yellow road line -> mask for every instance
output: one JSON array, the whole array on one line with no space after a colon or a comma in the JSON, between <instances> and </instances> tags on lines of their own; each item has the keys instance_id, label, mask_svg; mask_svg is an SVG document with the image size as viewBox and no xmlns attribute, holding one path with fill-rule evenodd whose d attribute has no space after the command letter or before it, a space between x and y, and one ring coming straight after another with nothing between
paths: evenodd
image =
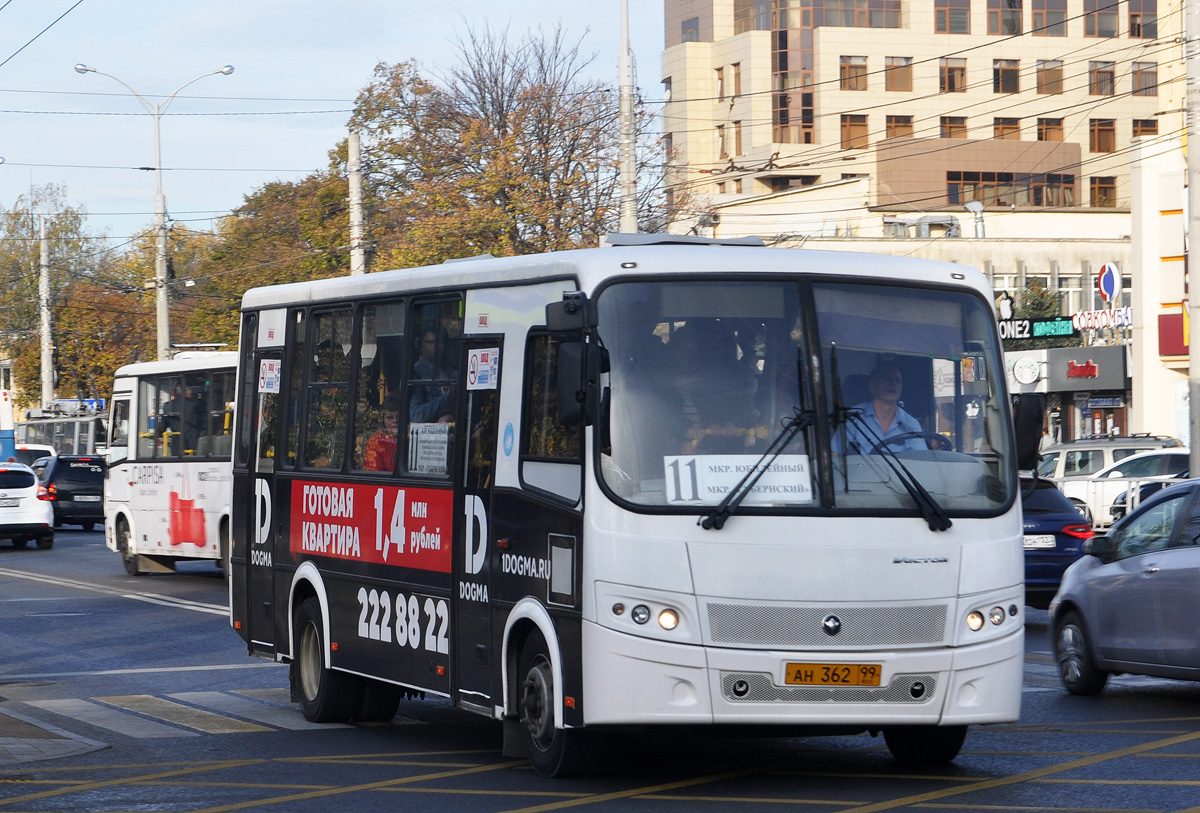
<instances>
[{"instance_id":1,"label":"yellow road line","mask_svg":"<svg viewBox=\"0 0 1200 813\"><path fill-rule=\"evenodd\" d=\"M649 794L702 784L707 784L757 773L757 769L746 769L699 777L653 786L586 796L576 799L517 809L506 813L539 813L543 811L559 810L584 805L642 796Z\"/></svg>"},{"instance_id":2,"label":"yellow road line","mask_svg":"<svg viewBox=\"0 0 1200 813\"><path fill-rule=\"evenodd\" d=\"M213 713L150 695L135 695L99 697L92 698L97 701L211 734L265 732L277 730L272 728Z\"/></svg>"},{"instance_id":3,"label":"yellow road line","mask_svg":"<svg viewBox=\"0 0 1200 813\"><path fill-rule=\"evenodd\" d=\"M263 764L266 760L256 759L254 760L234 760L210 763L172 771L166 771L144 776L118 778L71 785L67 787L3 799L0 799L0 806L5 806L75 793L123 785L131 785L141 781L157 780L206 772Z\"/></svg>"}]
</instances>

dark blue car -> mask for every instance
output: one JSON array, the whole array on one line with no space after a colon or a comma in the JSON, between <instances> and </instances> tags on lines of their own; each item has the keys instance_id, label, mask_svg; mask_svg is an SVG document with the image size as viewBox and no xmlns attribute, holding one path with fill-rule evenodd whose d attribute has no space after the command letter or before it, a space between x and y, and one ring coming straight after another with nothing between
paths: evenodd
<instances>
[{"instance_id":1,"label":"dark blue car","mask_svg":"<svg viewBox=\"0 0 1200 813\"><path fill-rule=\"evenodd\" d=\"M1094 535L1091 525L1052 481L1043 479L1021 478L1025 564L1026 603L1034 608L1045 609L1056 592L1065 569L1082 555L1082 543Z\"/></svg>"}]
</instances>

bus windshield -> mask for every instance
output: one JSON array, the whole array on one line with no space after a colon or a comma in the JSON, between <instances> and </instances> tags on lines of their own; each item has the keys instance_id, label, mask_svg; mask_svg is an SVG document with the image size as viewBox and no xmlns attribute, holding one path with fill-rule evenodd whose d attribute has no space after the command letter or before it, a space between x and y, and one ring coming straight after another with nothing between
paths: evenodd
<instances>
[{"instance_id":1,"label":"bus windshield","mask_svg":"<svg viewBox=\"0 0 1200 813\"><path fill-rule=\"evenodd\" d=\"M951 512L995 512L1010 502L1010 437L999 389L1001 372L990 313L985 302L967 294L915 287L858 283L814 283L811 306L804 305L802 287L793 280L731 281L692 280L613 283L597 297L601 335L610 357L609 453L600 459L603 481L618 498L643 507L704 507L718 504L756 464L789 419L822 402L829 432L819 432L815 423L776 450L779 454L740 502L744 510L839 508L904 513L915 508L904 478L916 479L942 508ZM821 494L818 467L832 464L832 492ZM824 381L809 403L801 398L800 381ZM817 354L822 374L815 377L804 360ZM819 437L829 437L828 455L819 454L815 445ZM816 325L805 325L806 313L816 313ZM819 341L819 354L806 350L810 341Z\"/></svg>"}]
</instances>

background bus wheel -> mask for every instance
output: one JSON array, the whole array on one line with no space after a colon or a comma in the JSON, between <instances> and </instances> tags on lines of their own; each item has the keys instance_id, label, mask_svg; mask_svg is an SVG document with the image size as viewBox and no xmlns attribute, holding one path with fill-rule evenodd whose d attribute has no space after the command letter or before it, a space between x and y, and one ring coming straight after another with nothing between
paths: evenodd
<instances>
[{"instance_id":1,"label":"background bus wheel","mask_svg":"<svg viewBox=\"0 0 1200 813\"><path fill-rule=\"evenodd\" d=\"M579 730L557 729L554 722L555 710L560 701L554 681L548 648L540 632L534 631L526 640L521 650L518 669L518 710L521 733L528 757L536 772L546 777L564 777L580 774L590 758L589 733Z\"/></svg>"},{"instance_id":2,"label":"background bus wheel","mask_svg":"<svg viewBox=\"0 0 1200 813\"><path fill-rule=\"evenodd\" d=\"M117 525L118 549L122 557L124 568L127 574L131 576L141 575L138 565L138 555L131 551L132 536L128 526L124 520L120 520Z\"/></svg>"},{"instance_id":3,"label":"background bus wheel","mask_svg":"<svg viewBox=\"0 0 1200 813\"><path fill-rule=\"evenodd\" d=\"M403 692L401 688L382 681L371 679L364 679L358 711L354 716L356 720L367 722L386 722L395 717Z\"/></svg>"},{"instance_id":4,"label":"background bus wheel","mask_svg":"<svg viewBox=\"0 0 1200 813\"><path fill-rule=\"evenodd\" d=\"M297 618L298 639L296 661L300 705L306 719L312 722L343 722L350 719L358 708L361 696L361 681L354 676L328 669L324 665L325 645L321 607L318 598L310 597L301 604Z\"/></svg>"},{"instance_id":5,"label":"background bus wheel","mask_svg":"<svg viewBox=\"0 0 1200 813\"><path fill-rule=\"evenodd\" d=\"M883 732L885 741L893 757L902 762L931 764L951 762L958 755L967 733L967 726L898 726L885 728Z\"/></svg>"}]
</instances>

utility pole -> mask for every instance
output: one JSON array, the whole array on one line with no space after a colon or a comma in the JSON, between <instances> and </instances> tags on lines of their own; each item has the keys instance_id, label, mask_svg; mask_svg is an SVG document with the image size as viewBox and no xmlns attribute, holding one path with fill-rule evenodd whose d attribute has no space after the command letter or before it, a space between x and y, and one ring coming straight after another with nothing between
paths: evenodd
<instances>
[{"instance_id":1,"label":"utility pole","mask_svg":"<svg viewBox=\"0 0 1200 813\"><path fill-rule=\"evenodd\" d=\"M362 189L360 136L357 132L350 132L348 142L348 160L350 236L351 257L350 268L351 275L366 274L366 263L364 239L364 223Z\"/></svg>"},{"instance_id":2,"label":"utility pole","mask_svg":"<svg viewBox=\"0 0 1200 813\"><path fill-rule=\"evenodd\" d=\"M1187 282L1189 329L1189 372L1188 376L1190 469L1193 473L1200 472L1200 272L1193 281L1190 274L1200 270L1200 38L1200 0L1184 0L1184 52L1186 75L1186 95L1185 99L1187 148L1188 223ZM1194 249L1198 257L1190 256Z\"/></svg>"},{"instance_id":3,"label":"utility pole","mask_svg":"<svg viewBox=\"0 0 1200 813\"><path fill-rule=\"evenodd\" d=\"M41 379L41 407L48 410L54 398L53 363L50 315L49 243L46 232L44 215L39 215L39 244L40 248L39 279L40 347Z\"/></svg>"},{"instance_id":4,"label":"utility pole","mask_svg":"<svg viewBox=\"0 0 1200 813\"><path fill-rule=\"evenodd\" d=\"M637 214L637 191L634 114L634 67L629 35L628 0L621 0L621 41L618 65L619 77L619 112L620 116L619 133L619 165L621 200L620 205L619 232L627 234L638 233Z\"/></svg>"}]
</instances>

